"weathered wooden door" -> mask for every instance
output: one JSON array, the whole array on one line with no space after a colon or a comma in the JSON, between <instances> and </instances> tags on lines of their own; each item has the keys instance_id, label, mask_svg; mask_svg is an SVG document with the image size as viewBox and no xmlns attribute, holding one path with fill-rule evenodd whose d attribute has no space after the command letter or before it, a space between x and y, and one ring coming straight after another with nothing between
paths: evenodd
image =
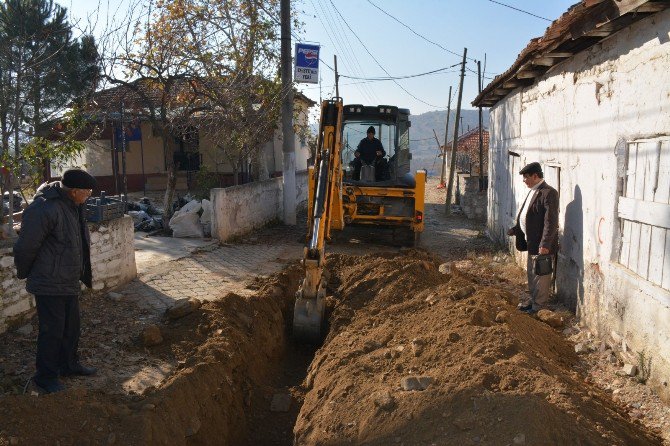
<instances>
[{"instance_id":1,"label":"weathered wooden door","mask_svg":"<svg viewBox=\"0 0 670 446\"><path fill-rule=\"evenodd\" d=\"M622 195L618 202L618 215L622 222L622 241L619 262L626 267L645 279L670 291L670 139L655 139L638 141L627 144L627 166Z\"/></svg>"}]
</instances>

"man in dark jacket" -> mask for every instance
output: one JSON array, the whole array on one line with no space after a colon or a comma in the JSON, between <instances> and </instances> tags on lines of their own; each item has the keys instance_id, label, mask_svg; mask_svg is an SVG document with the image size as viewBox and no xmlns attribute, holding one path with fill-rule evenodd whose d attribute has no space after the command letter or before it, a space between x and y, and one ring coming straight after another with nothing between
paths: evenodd
<instances>
[{"instance_id":1,"label":"man in dark jacket","mask_svg":"<svg viewBox=\"0 0 670 446\"><path fill-rule=\"evenodd\" d=\"M65 390L57 376L82 375L93 375L97 369L81 365L77 352L80 333L80 320L79 305L80 281L90 288L92 279L90 257L90 238L85 216L85 202L96 186L96 180L84 170L70 169L63 173L61 182L45 183L38 190L33 201L23 213L21 229L18 239L14 246L14 258L18 277L27 279L26 290L35 295L39 326L36 361L36 373L32 380L43 393L51 393Z\"/></svg>"},{"instance_id":2,"label":"man in dark jacket","mask_svg":"<svg viewBox=\"0 0 670 446\"><path fill-rule=\"evenodd\" d=\"M388 174L388 164L384 158L386 153L381 142L375 136L375 128L371 125L367 130L367 136L360 141L354 154L355 158L351 164L354 169L354 180L360 180L360 171L363 164L375 166L375 180L380 181L387 178Z\"/></svg>"},{"instance_id":3,"label":"man in dark jacket","mask_svg":"<svg viewBox=\"0 0 670 446\"><path fill-rule=\"evenodd\" d=\"M521 311L533 312L547 305L550 297L551 274L541 275L535 274L534 266L538 255L549 255L554 256L558 250L558 192L544 181L541 166L538 162L533 162L524 167L519 173L523 176L523 181L530 190L517 216L516 225L508 231L508 235L516 237L515 244L518 251L528 251L527 272L530 296L522 299L518 307Z\"/></svg>"}]
</instances>

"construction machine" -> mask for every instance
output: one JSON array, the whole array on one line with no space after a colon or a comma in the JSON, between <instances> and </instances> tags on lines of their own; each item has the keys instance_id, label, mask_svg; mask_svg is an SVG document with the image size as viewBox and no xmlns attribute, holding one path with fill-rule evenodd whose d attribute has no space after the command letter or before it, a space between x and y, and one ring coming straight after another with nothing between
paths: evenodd
<instances>
[{"instance_id":1,"label":"construction machine","mask_svg":"<svg viewBox=\"0 0 670 446\"><path fill-rule=\"evenodd\" d=\"M388 227L415 243L424 229L424 200L426 172L420 169L415 175L410 174L409 110L387 105L367 106L357 104L344 106L340 97L322 102L316 157L308 172L308 214L306 243L303 261L305 276L296 297L293 322L293 334L300 339L316 342L320 340L324 314L328 274L325 268L325 247L331 236L333 230L342 230L348 225L364 225L370 227ZM386 153L384 159L378 158L376 163L356 163L357 141L365 137L368 127L374 127ZM381 176L377 170L381 165L386 171Z\"/></svg>"}]
</instances>

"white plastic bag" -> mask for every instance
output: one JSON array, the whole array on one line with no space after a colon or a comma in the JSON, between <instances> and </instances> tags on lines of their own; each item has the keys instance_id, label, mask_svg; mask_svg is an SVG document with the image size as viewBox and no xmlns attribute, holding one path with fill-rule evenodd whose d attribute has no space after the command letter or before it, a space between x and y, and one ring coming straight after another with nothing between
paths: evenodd
<instances>
[{"instance_id":1,"label":"white plastic bag","mask_svg":"<svg viewBox=\"0 0 670 446\"><path fill-rule=\"evenodd\" d=\"M204 225L210 223L211 223L212 211L212 205L210 201L206 199L203 199L201 204L203 210L202 214L200 218L200 222Z\"/></svg>"},{"instance_id":2,"label":"white plastic bag","mask_svg":"<svg viewBox=\"0 0 670 446\"><path fill-rule=\"evenodd\" d=\"M173 237L187 237L204 238L204 233L203 228L199 220L199 216L197 212L177 212L170 220L169 226L173 231Z\"/></svg>"},{"instance_id":3,"label":"white plastic bag","mask_svg":"<svg viewBox=\"0 0 670 446\"><path fill-rule=\"evenodd\" d=\"M186 204L180 209L178 210L179 214L190 213L195 213L199 212L202 207L200 202L199 201L194 199L190 201Z\"/></svg>"}]
</instances>

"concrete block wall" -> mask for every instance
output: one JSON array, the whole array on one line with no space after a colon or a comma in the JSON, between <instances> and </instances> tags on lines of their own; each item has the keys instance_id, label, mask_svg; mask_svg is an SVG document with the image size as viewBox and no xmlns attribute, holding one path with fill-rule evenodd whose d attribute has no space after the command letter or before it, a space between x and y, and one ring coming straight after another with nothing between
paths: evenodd
<instances>
[{"instance_id":1,"label":"concrete block wall","mask_svg":"<svg viewBox=\"0 0 670 446\"><path fill-rule=\"evenodd\" d=\"M467 218L480 221L486 221L487 211L487 191L479 191L479 177L468 174L459 174L460 192L460 206Z\"/></svg>"},{"instance_id":2,"label":"concrete block wall","mask_svg":"<svg viewBox=\"0 0 670 446\"><path fill-rule=\"evenodd\" d=\"M213 208L212 225L212 236L224 242L263 226L275 220L281 219L283 212L283 188L282 177L231 187L212 189L210 193ZM296 172L296 202L299 206L307 200L308 191L307 180L307 171Z\"/></svg>"},{"instance_id":3,"label":"concrete block wall","mask_svg":"<svg viewBox=\"0 0 670 446\"><path fill-rule=\"evenodd\" d=\"M89 228L91 232L91 259L93 278L93 291L103 291L125 284L133 280L137 275L134 247L134 229L132 217L127 216L98 224L90 224Z\"/></svg>"},{"instance_id":4,"label":"concrete block wall","mask_svg":"<svg viewBox=\"0 0 670 446\"><path fill-rule=\"evenodd\" d=\"M137 275L134 252L134 233L132 220L129 216L100 224L88 224L91 232L91 259L93 267L93 291L101 292L125 284L134 279ZM35 305L34 297L25 290L25 280L19 280L16 276L13 257L12 244L8 242L0 246L0 334L9 328L19 325L27 318L31 316Z\"/></svg>"}]
</instances>

